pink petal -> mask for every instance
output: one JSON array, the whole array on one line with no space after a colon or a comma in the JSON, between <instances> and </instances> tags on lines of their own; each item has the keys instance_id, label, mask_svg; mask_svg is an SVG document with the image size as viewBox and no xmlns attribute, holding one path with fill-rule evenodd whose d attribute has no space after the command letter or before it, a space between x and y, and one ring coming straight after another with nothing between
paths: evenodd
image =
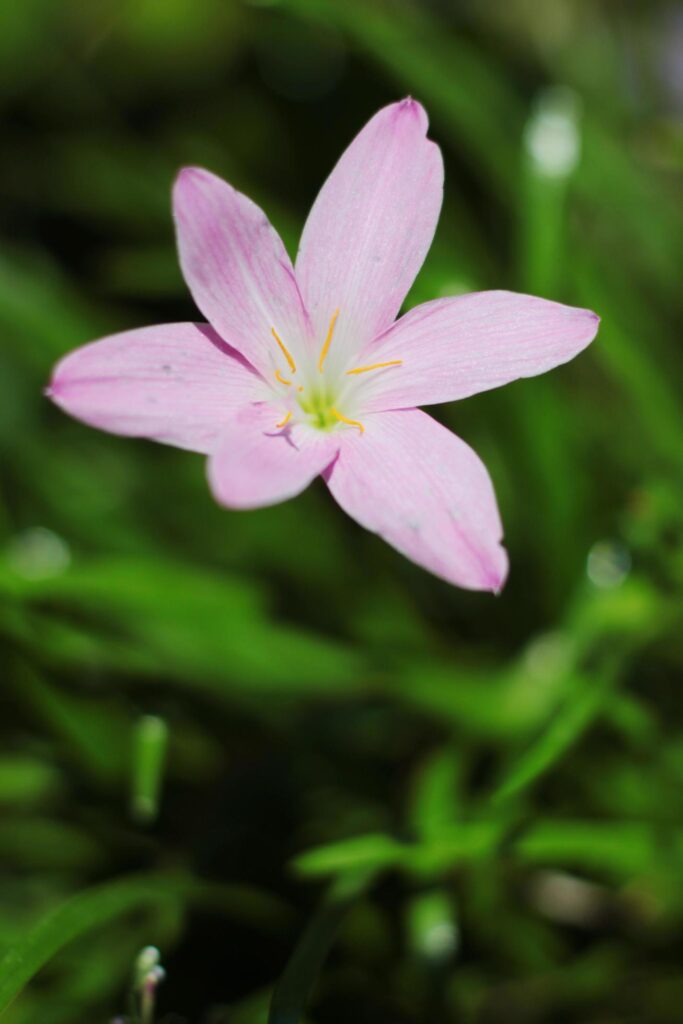
<instances>
[{"instance_id":1,"label":"pink petal","mask_svg":"<svg viewBox=\"0 0 683 1024\"><path fill-rule=\"evenodd\" d=\"M426 139L427 117L422 107L410 98L379 110L348 147L324 184L306 222L296 263L296 274L320 344L324 339L334 310L340 308L329 362L357 350L392 323L430 247L439 215L443 188L443 164L438 146Z\"/></svg>"},{"instance_id":2,"label":"pink petal","mask_svg":"<svg viewBox=\"0 0 683 1024\"><path fill-rule=\"evenodd\" d=\"M502 530L491 480L480 458L459 438L420 410L404 410L367 416L364 434L345 434L338 458L326 475L328 486L341 507L364 527L376 533L409 558L445 580L467 589L499 591L507 574L507 556L501 545Z\"/></svg>"},{"instance_id":3,"label":"pink petal","mask_svg":"<svg viewBox=\"0 0 683 1024\"><path fill-rule=\"evenodd\" d=\"M275 426L283 413L267 402L245 408L236 413L224 428L219 445L209 461L209 482L215 498L221 504L234 509L247 509L275 504L301 493L334 459L339 445L334 435L322 433L300 424L279 429ZM303 538L293 538L293 543L301 543Z\"/></svg>"},{"instance_id":4,"label":"pink petal","mask_svg":"<svg viewBox=\"0 0 683 1024\"><path fill-rule=\"evenodd\" d=\"M92 426L118 434L148 438L191 450L208 453L234 410L252 400L263 384L262 379L240 354L226 345L208 324L176 323L137 329L114 335L78 348L58 362L47 394L66 412Z\"/></svg>"},{"instance_id":5,"label":"pink petal","mask_svg":"<svg viewBox=\"0 0 683 1024\"><path fill-rule=\"evenodd\" d=\"M200 168L185 168L177 178L173 196L180 264L197 306L220 334L266 376L272 376L276 367L287 369L271 332L274 327L292 354L302 352L310 342L310 329L289 257L279 236L258 206L215 175Z\"/></svg>"},{"instance_id":6,"label":"pink petal","mask_svg":"<svg viewBox=\"0 0 683 1024\"><path fill-rule=\"evenodd\" d=\"M357 379L364 392L359 400L363 408L373 410L408 407L455 400L505 384L516 379L540 374L571 359L591 342L597 332L599 317L589 311L526 295L503 291L489 291L432 301L412 309L361 354L359 365L402 359L402 365L362 375Z\"/></svg>"}]
</instances>

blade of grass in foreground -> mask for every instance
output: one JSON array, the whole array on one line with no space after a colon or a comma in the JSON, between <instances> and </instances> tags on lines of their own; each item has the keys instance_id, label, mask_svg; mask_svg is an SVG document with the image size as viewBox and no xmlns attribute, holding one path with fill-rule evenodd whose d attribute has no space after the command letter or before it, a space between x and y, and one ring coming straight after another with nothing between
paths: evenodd
<instances>
[{"instance_id":1,"label":"blade of grass in foreground","mask_svg":"<svg viewBox=\"0 0 683 1024\"><path fill-rule=\"evenodd\" d=\"M284 905L264 893L237 887L212 885L185 875L150 873L130 876L100 885L77 894L43 917L17 944L10 948L0 963L0 1015L42 967L70 942L133 910L165 901L200 903L240 913L255 911L258 917L267 916L278 922L283 918Z\"/></svg>"},{"instance_id":2,"label":"blade of grass in foreground","mask_svg":"<svg viewBox=\"0 0 683 1024\"><path fill-rule=\"evenodd\" d=\"M375 872L363 870L346 873L337 879L300 940L274 992L267 1024L300 1024L306 1003L323 964L330 950L345 914L357 897L365 891Z\"/></svg>"}]
</instances>

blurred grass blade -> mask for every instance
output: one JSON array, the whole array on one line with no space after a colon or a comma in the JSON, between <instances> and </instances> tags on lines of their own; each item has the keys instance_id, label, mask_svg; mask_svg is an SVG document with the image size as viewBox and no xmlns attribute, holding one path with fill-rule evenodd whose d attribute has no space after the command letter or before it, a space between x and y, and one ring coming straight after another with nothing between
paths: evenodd
<instances>
[{"instance_id":1,"label":"blurred grass blade","mask_svg":"<svg viewBox=\"0 0 683 1024\"><path fill-rule=\"evenodd\" d=\"M35 378L44 376L51 360L62 355L67 348L97 333L98 319L86 306L78 293L53 265L44 260L35 260L28 265L16 254L10 261L4 253L0 259L0 325L3 331L4 344Z\"/></svg>"},{"instance_id":2,"label":"blurred grass blade","mask_svg":"<svg viewBox=\"0 0 683 1024\"><path fill-rule=\"evenodd\" d=\"M491 797L492 804L498 805L522 793L547 772L578 740L605 706L606 697L614 682L614 674L605 671L600 679L589 676L576 680L569 699L559 710L544 733L513 763Z\"/></svg>"},{"instance_id":3,"label":"blurred grass blade","mask_svg":"<svg viewBox=\"0 0 683 1024\"><path fill-rule=\"evenodd\" d=\"M133 817L141 823L151 823L158 815L159 799L165 766L168 741L168 728L164 720L158 716L144 715L137 721L135 728L133 758L131 809Z\"/></svg>"},{"instance_id":4,"label":"blurred grass blade","mask_svg":"<svg viewBox=\"0 0 683 1024\"><path fill-rule=\"evenodd\" d=\"M104 884L77 894L40 920L17 945L10 949L0 963L0 1013L4 1011L24 987L59 950L73 940L94 929L100 928L119 916L146 905L181 898L197 887L197 883L187 879L180 881L169 876L151 874L131 877Z\"/></svg>"},{"instance_id":5,"label":"blurred grass blade","mask_svg":"<svg viewBox=\"0 0 683 1024\"><path fill-rule=\"evenodd\" d=\"M450 744L438 749L421 764L416 778L413 783L409 812L409 820L415 835L422 841L428 841L439 838L443 832L454 825L463 809L464 758L462 752Z\"/></svg>"},{"instance_id":6,"label":"blurred grass blade","mask_svg":"<svg viewBox=\"0 0 683 1024\"><path fill-rule=\"evenodd\" d=\"M114 701L100 697L82 696L64 692L45 678L26 660L17 657L13 665L13 676L22 701L64 745L70 757L77 758L85 769L103 783L114 784L125 778L126 760L126 739L130 729L126 713Z\"/></svg>"},{"instance_id":7,"label":"blurred grass blade","mask_svg":"<svg viewBox=\"0 0 683 1024\"><path fill-rule=\"evenodd\" d=\"M519 205L521 283L525 291L551 298L560 298L565 276L567 203L568 189L579 159L581 145L579 100L577 94L566 88L552 87L544 89L538 96L524 132L523 179Z\"/></svg>"},{"instance_id":8,"label":"blurred grass blade","mask_svg":"<svg viewBox=\"0 0 683 1024\"><path fill-rule=\"evenodd\" d=\"M132 875L102 884L77 894L40 919L19 942L10 948L0 963L0 1013L4 1012L10 1004L39 971L47 963L69 943L132 911L161 904L180 905L190 902L241 918L281 925L287 921L289 912L285 904L263 891L245 886L215 885L182 873L175 874L158 872Z\"/></svg>"},{"instance_id":9,"label":"blurred grass blade","mask_svg":"<svg viewBox=\"0 0 683 1024\"><path fill-rule=\"evenodd\" d=\"M443 33L443 26L428 15L427 5L402 6L400 20L390 7L351 0L341 4L325 0L286 0L286 6L300 15L329 21L347 34L359 48L366 50L377 63L384 65L401 84L401 88L415 91L416 95L440 120L440 125L459 147L469 151L472 161L484 171L497 191L508 197L514 184L516 129L522 126L523 108L519 98L497 65L462 33Z\"/></svg>"},{"instance_id":10,"label":"blurred grass blade","mask_svg":"<svg viewBox=\"0 0 683 1024\"><path fill-rule=\"evenodd\" d=\"M84 644L99 652L113 641L112 653L128 657L134 670L157 673L161 664L173 679L225 693L230 685L251 688L258 684L268 688L315 692L343 690L363 684L363 659L350 647L325 636L272 621L262 589L248 580L205 570L173 560L138 556L78 562L54 578L27 581L0 570L0 588L31 608L47 600L70 617L75 613L87 623L79 630ZM52 664L62 654L70 665L75 645L60 644L59 649L47 649L52 633L46 629L32 634L29 641L42 648ZM119 748L127 758L128 747ZM234 625L226 630L226 621Z\"/></svg>"},{"instance_id":11,"label":"blurred grass blade","mask_svg":"<svg viewBox=\"0 0 683 1024\"><path fill-rule=\"evenodd\" d=\"M380 833L372 833L353 837L322 845L306 851L294 859L294 869L305 876L317 876L331 874L345 875L351 872L370 871L377 872L398 866L404 862L407 847L390 836Z\"/></svg>"},{"instance_id":12,"label":"blurred grass blade","mask_svg":"<svg viewBox=\"0 0 683 1024\"><path fill-rule=\"evenodd\" d=\"M581 152L580 101L578 95L568 87L550 86L541 90L536 97L523 133L522 178L517 204L518 230L518 283L521 291L555 300L570 300L566 285L568 202L569 193ZM546 600L552 608L557 607L571 584L581 552L582 531L579 527L583 502L580 465L581 453L579 439L573 424L573 411L568 397L553 377L537 381L524 381L506 393L503 400L510 403L512 419L519 434L519 446L528 467L528 485L533 491L532 501L545 509L537 524L541 550L553 550L556 554L553 572L540 574ZM565 468L562 474L557 473L558 462Z\"/></svg>"},{"instance_id":13,"label":"blurred grass blade","mask_svg":"<svg viewBox=\"0 0 683 1024\"><path fill-rule=\"evenodd\" d=\"M660 828L643 821L618 821L538 820L515 843L515 854L524 862L547 866L562 867L607 873L623 880L648 874L655 876L669 863L675 877L680 877L683 854L683 830L674 827Z\"/></svg>"},{"instance_id":14,"label":"blurred grass blade","mask_svg":"<svg viewBox=\"0 0 683 1024\"><path fill-rule=\"evenodd\" d=\"M306 1003L335 938L340 925L347 911L355 900L367 889L374 875L372 871L358 871L345 874L334 882L321 906L301 938L274 992L267 1024L300 1024Z\"/></svg>"}]
</instances>

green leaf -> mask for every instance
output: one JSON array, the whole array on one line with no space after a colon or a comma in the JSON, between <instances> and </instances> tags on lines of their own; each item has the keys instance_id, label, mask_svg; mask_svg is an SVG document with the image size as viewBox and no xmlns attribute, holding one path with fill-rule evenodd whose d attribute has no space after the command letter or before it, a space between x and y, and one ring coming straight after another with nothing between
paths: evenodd
<instances>
[{"instance_id":1,"label":"green leaf","mask_svg":"<svg viewBox=\"0 0 683 1024\"><path fill-rule=\"evenodd\" d=\"M413 783L410 816L412 826L417 836L422 840L438 839L441 834L453 826L459 813L462 809L463 767L463 757L460 751L453 747L447 746L434 752L420 767L417 777Z\"/></svg>"},{"instance_id":2,"label":"green leaf","mask_svg":"<svg viewBox=\"0 0 683 1024\"><path fill-rule=\"evenodd\" d=\"M33 757L18 755L7 755L0 758L0 805L10 804L23 806L41 803L54 796L61 788L61 777L57 769L50 764Z\"/></svg>"},{"instance_id":3,"label":"green leaf","mask_svg":"<svg viewBox=\"0 0 683 1024\"><path fill-rule=\"evenodd\" d=\"M372 872L352 871L336 880L296 947L283 975L275 989L271 1005L268 1024L297 1024L301 1021L305 1005L346 913L361 893L365 891L373 876Z\"/></svg>"},{"instance_id":4,"label":"green leaf","mask_svg":"<svg viewBox=\"0 0 683 1024\"><path fill-rule=\"evenodd\" d=\"M33 647L68 665L99 656L105 658L105 665L157 675L161 667L174 679L215 690L230 686L322 692L354 689L363 681L363 661L353 649L320 635L271 621L262 589L249 581L166 559L123 558L75 563L59 576L40 580L22 579L0 565L0 588L32 610L50 601L51 613L40 629L26 631ZM69 619L64 623L54 612L55 606ZM70 621L74 611L78 613L77 625ZM86 626L79 628L81 616Z\"/></svg>"},{"instance_id":5,"label":"green leaf","mask_svg":"<svg viewBox=\"0 0 683 1024\"><path fill-rule=\"evenodd\" d=\"M167 723L160 716L144 715L136 723L133 744L131 810L132 816L141 823L151 823L158 814L160 796L166 762L166 756L169 734Z\"/></svg>"},{"instance_id":6,"label":"green leaf","mask_svg":"<svg viewBox=\"0 0 683 1024\"><path fill-rule=\"evenodd\" d=\"M679 874L683 863L683 830L660 833L647 822L635 821L612 821L546 820L535 823L515 844L516 855L525 862L553 866L562 866L609 873L623 879L656 871L670 856Z\"/></svg>"},{"instance_id":7,"label":"green leaf","mask_svg":"<svg viewBox=\"0 0 683 1024\"><path fill-rule=\"evenodd\" d=\"M407 847L403 844L382 833L375 833L355 837L318 847L299 855L294 862L295 869L301 874L315 876L335 874L353 870L380 870L399 865L403 861Z\"/></svg>"},{"instance_id":8,"label":"green leaf","mask_svg":"<svg viewBox=\"0 0 683 1024\"><path fill-rule=\"evenodd\" d=\"M195 884L159 875L150 875L117 880L80 893L48 914L31 929L21 942L8 951L0 964L0 1012L4 1011L30 980L63 946L91 930L103 927L114 919L139 907L165 900L176 900L191 891Z\"/></svg>"},{"instance_id":9,"label":"green leaf","mask_svg":"<svg viewBox=\"0 0 683 1024\"><path fill-rule=\"evenodd\" d=\"M591 676L575 678L573 691L566 702L559 708L548 726L538 739L514 761L504 773L504 777L492 795L491 802L496 805L520 794L553 767L556 763L585 732L605 706L607 694L611 688L612 677L608 675L599 680Z\"/></svg>"},{"instance_id":10,"label":"green leaf","mask_svg":"<svg viewBox=\"0 0 683 1024\"><path fill-rule=\"evenodd\" d=\"M105 927L110 922L134 910L169 902L182 904L188 902L204 904L220 911L257 916L281 922L287 910L279 901L264 893L248 888L214 885L183 875L151 873L130 876L103 884L77 894L41 919L5 956L0 963L0 1013L4 1011L30 980L67 944L91 931Z\"/></svg>"}]
</instances>

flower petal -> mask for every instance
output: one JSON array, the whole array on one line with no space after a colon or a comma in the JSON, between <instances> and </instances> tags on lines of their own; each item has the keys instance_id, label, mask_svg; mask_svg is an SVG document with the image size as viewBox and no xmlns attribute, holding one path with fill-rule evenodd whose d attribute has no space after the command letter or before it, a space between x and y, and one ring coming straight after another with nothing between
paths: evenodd
<instances>
[{"instance_id":1,"label":"flower petal","mask_svg":"<svg viewBox=\"0 0 683 1024\"><path fill-rule=\"evenodd\" d=\"M378 534L407 557L449 582L469 589L499 591L507 574L507 556L500 544L502 530L493 488L486 468L470 447L432 418L418 410L403 410L367 416L363 435L346 434L337 459L325 476L329 487L339 505L361 525Z\"/></svg>"},{"instance_id":2,"label":"flower petal","mask_svg":"<svg viewBox=\"0 0 683 1024\"><path fill-rule=\"evenodd\" d=\"M56 367L47 394L66 412L92 426L118 434L147 438L208 454L233 410L251 401L263 385L262 379L241 355L224 343L208 324L176 323L132 330L111 336L76 349L61 360Z\"/></svg>"},{"instance_id":3,"label":"flower petal","mask_svg":"<svg viewBox=\"0 0 683 1024\"><path fill-rule=\"evenodd\" d=\"M302 352L310 342L310 325L305 312L290 260L279 236L259 207L220 178L201 168L184 168L177 177L173 198L180 263L185 279L197 305L216 330L266 376L271 376L277 367L288 368L270 331L274 328L292 353Z\"/></svg>"},{"instance_id":4,"label":"flower petal","mask_svg":"<svg viewBox=\"0 0 683 1024\"><path fill-rule=\"evenodd\" d=\"M322 343L335 308L340 310L329 360L342 362L392 323L431 245L441 206L443 187L443 164L439 148L425 137L429 121L422 107L410 98L379 110L348 147L324 184L306 221L296 262L296 273L305 303L314 324L316 339Z\"/></svg>"},{"instance_id":5,"label":"flower petal","mask_svg":"<svg viewBox=\"0 0 683 1024\"><path fill-rule=\"evenodd\" d=\"M455 400L508 383L516 379L538 375L571 359L591 342L598 330L599 318L590 311L526 295L503 291L489 291L432 301L412 309L366 349L360 358L361 364L401 359L403 365L367 374L359 383L363 390L358 400L363 409L377 410L408 407Z\"/></svg>"},{"instance_id":6,"label":"flower petal","mask_svg":"<svg viewBox=\"0 0 683 1024\"><path fill-rule=\"evenodd\" d=\"M221 504L233 509L247 509L275 504L299 494L333 461L339 447L338 439L300 424L277 430L276 425L281 412L267 402L239 410L225 427L217 449L210 458L208 468L209 482L215 498Z\"/></svg>"}]
</instances>

